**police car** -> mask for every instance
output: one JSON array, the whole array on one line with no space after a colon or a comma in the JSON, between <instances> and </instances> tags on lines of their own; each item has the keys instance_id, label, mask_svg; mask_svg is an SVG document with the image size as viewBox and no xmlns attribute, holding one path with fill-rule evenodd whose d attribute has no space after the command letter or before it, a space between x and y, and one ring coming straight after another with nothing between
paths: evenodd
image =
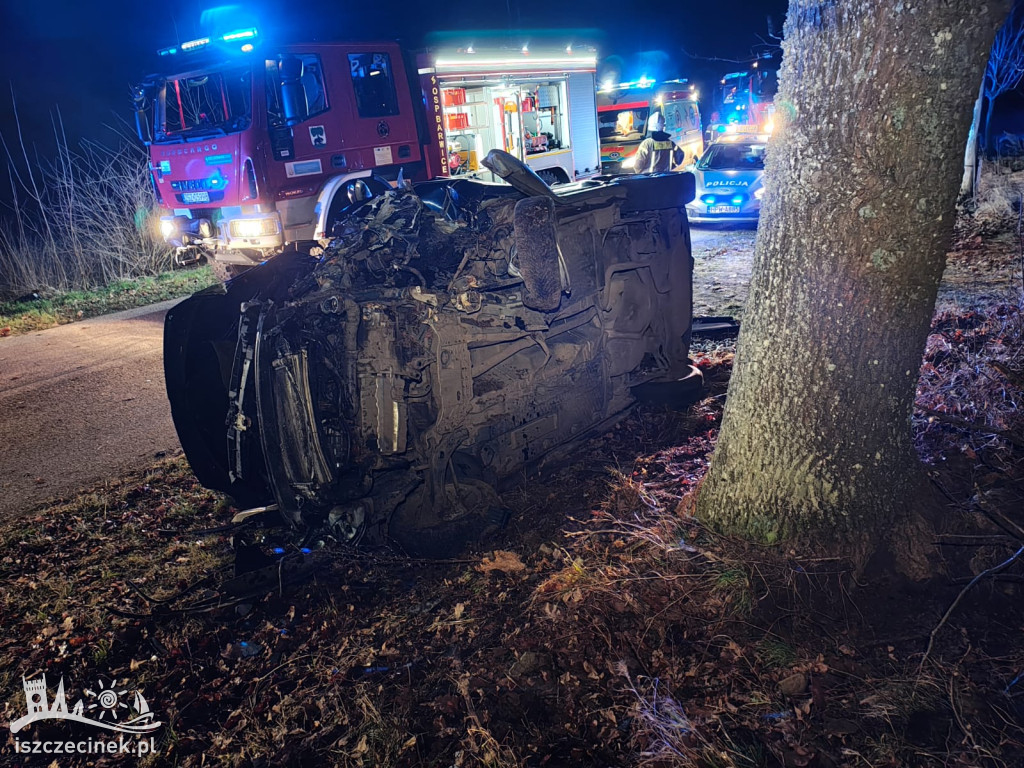
<instances>
[{"instance_id":1,"label":"police car","mask_svg":"<svg viewBox=\"0 0 1024 768\"><path fill-rule=\"evenodd\" d=\"M757 223L763 191L762 183L767 136L730 135L710 145L695 165L690 167L696 179L696 194L694 200L686 206L688 219L692 223L730 222L739 223Z\"/></svg>"}]
</instances>

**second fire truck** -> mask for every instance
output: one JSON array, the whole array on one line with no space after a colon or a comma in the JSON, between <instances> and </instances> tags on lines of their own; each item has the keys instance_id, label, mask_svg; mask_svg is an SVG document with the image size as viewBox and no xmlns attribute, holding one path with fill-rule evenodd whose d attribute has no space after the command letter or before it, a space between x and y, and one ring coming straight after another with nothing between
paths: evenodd
<instances>
[{"instance_id":1,"label":"second fire truck","mask_svg":"<svg viewBox=\"0 0 1024 768\"><path fill-rule=\"evenodd\" d=\"M773 55L767 55L753 62L749 70L726 74L716 87L713 96L713 109L708 129L708 141L714 141L723 134L771 134L774 127L774 97L777 90L778 65Z\"/></svg>"}]
</instances>

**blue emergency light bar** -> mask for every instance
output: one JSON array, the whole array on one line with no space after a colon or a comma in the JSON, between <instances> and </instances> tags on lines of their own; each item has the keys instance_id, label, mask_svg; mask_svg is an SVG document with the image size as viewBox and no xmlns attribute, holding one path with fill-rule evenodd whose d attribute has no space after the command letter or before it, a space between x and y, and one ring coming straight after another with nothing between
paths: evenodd
<instances>
[{"instance_id":1,"label":"blue emergency light bar","mask_svg":"<svg viewBox=\"0 0 1024 768\"><path fill-rule=\"evenodd\" d=\"M687 87L692 91L695 90L695 86L685 78L681 78L660 81L643 76L640 79L616 84L610 81L604 81L599 88L599 92L605 93L617 90L624 90L640 88L641 89L651 88L655 86L681 85Z\"/></svg>"},{"instance_id":2,"label":"blue emergency light bar","mask_svg":"<svg viewBox=\"0 0 1024 768\"><path fill-rule=\"evenodd\" d=\"M240 30L223 35L221 39L226 42L243 39L251 39L257 37L257 32L256 28L250 28L246 29Z\"/></svg>"},{"instance_id":3,"label":"blue emergency light bar","mask_svg":"<svg viewBox=\"0 0 1024 768\"><path fill-rule=\"evenodd\" d=\"M254 27L231 31L216 38L208 37L200 38L182 43L178 46L167 47L157 51L158 55L163 56L175 55L179 53L190 53L207 47L216 42L234 42L242 40L250 41L255 39L258 35L258 30ZM254 50L252 44L247 42L240 47L243 52Z\"/></svg>"},{"instance_id":4,"label":"blue emergency light bar","mask_svg":"<svg viewBox=\"0 0 1024 768\"><path fill-rule=\"evenodd\" d=\"M210 38L208 37L198 39L182 43L180 47L183 52L194 50L207 46L210 42Z\"/></svg>"}]
</instances>

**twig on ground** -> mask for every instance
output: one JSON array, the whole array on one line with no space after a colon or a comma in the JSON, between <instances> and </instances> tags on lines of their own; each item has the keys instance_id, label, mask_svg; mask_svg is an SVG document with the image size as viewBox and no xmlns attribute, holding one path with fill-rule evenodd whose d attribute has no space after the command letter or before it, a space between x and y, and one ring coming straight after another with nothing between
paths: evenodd
<instances>
[{"instance_id":1,"label":"twig on ground","mask_svg":"<svg viewBox=\"0 0 1024 768\"><path fill-rule=\"evenodd\" d=\"M933 648L935 639L938 633L948 620L963 598L972 587L985 577L999 572L1010 565L1024 554L1024 546L1021 546L1014 555L998 565L988 569L977 575L959 594L930 634L929 642L918 669L918 676L922 672L924 665L929 658Z\"/></svg>"},{"instance_id":2,"label":"twig on ground","mask_svg":"<svg viewBox=\"0 0 1024 768\"><path fill-rule=\"evenodd\" d=\"M1017 225L1018 247L1018 254L1021 270L1022 303L1024 300L1024 193L1018 191L1018 220Z\"/></svg>"},{"instance_id":3,"label":"twig on ground","mask_svg":"<svg viewBox=\"0 0 1024 768\"><path fill-rule=\"evenodd\" d=\"M939 421L972 431L998 436L1019 447L1024 447L1024 439L1008 431L994 428L982 423L972 422L952 416L946 413L929 408L924 407L919 404L915 404L915 409L920 412Z\"/></svg>"},{"instance_id":4,"label":"twig on ground","mask_svg":"<svg viewBox=\"0 0 1024 768\"><path fill-rule=\"evenodd\" d=\"M980 494L976 502L978 507L982 512L987 517L1000 528L1005 531L1019 542L1024 542L1024 528L1006 516L1001 510L994 508L989 508L989 505L983 501Z\"/></svg>"},{"instance_id":5,"label":"twig on ground","mask_svg":"<svg viewBox=\"0 0 1024 768\"><path fill-rule=\"evenodd\" d=\"M991 361L990 365L1000 373L1011 383L1024 390L1024 375L1016 372L998 361Z\"/></svg>"}]
</instances>

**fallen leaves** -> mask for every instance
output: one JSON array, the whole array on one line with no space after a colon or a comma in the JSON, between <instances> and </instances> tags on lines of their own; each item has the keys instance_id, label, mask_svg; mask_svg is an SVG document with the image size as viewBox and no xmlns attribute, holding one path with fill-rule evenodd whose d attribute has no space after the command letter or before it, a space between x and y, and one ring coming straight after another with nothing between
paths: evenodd
<instances>
[{"instance_id":1,"label":"fallen leaves","mask_svg":"<svg viewBox=\"0 0 1024 768\"><path fill-rule=\"evenodd\" d=\"M319 581L251 605L245 617L232 611L144 626L108 619L101 603L130 594L122 581L124 563L144 572L147 592L166 596L212 563L227 545L213 537L201 548L186 536L160 537L154 530L212 526L209 510L181 517L185 479L138 482L117 499L104 498L89 514L46 514L5 535L4 575L12 591L3 660L16 672L62 668L78 675L120 670L159 692L149 700L179 732L166 757L185 768L215 763L233 766L258 755L269 764L426 765L635 765L668 734L679 750L740 750L750 764L852 764L840 750L868 748L893 738L889 718L900 717L906 686L879 700L871 688L906 660L905 645L890 657L888 643L872 647L830 625L831 633L791 632L800 612L771 627L793 645L790 656L766 666L762 616L734 615L725 594L711 587L732 562L756 562L741 586L763 577L773 599L787 596L785 579L770 580L764 551L736 554L702 530L679 502L704 472L722 401L711 397L681 419L646 411L606 434L604 467L631 457L622 474L633 486L628 493L610 494L608 474L571 475L573 483L589 483L570 506L567 477L525 488L516 542L462 564L413 564L386 555L343 558ZM708 380L716 382L731 363L731 352L705 347L701 353ZM982 654L963 660L961 680ZM631 679L643 701L624 687ZM649 434L670 435L659 444ZM689 440L671 439L688 429Z\"/></svg>"},{"instance_id":2,"label":"fallen leaves","mask_svg":"<svg viewBox=\"0 0 1024 768\"><path fill-rule=\"evenodd\" d=\"M490 557L485 556L476 567L477 571L487 574L497 571L507 574L519 573L526 570L526 566L517 554L513 552L502 550L495 550Z\"/></svg>"}]
</instances>

